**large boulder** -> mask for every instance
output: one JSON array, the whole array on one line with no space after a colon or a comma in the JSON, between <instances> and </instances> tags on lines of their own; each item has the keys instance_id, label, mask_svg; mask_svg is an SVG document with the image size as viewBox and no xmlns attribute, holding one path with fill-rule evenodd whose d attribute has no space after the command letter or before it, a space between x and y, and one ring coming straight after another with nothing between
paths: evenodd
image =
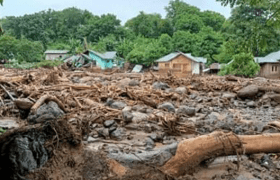
<instances>
[{"instance_id":1,"label":"large boulder","mask_svg":"<svg viewBox=\"0 0 280 180\"><path fill-rule=\"evenodd\" d=\"M250 85L246 87L241 89L241 90L237 92L238 97L243 98L250 98L254 97L258 94L259 88L257 86L253 85Z\"/></svg>"},{"instance_id":2,"label":"large boulder","mask_svg":"<svg viewBox=\"0 0 280 180\"><path fill-rule=\"evenodd\" d=\"M58 106L55 102L51 101L47 103L46 103L39 107L35 114L30 114L27 119L30 123L42 123L42 122L54 120L64 115L64 113Z\"/></svg>"}]
</instances>

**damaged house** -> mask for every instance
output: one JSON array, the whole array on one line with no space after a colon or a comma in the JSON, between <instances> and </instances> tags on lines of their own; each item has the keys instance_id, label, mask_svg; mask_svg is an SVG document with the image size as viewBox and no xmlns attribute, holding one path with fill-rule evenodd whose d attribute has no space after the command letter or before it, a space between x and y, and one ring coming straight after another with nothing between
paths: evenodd
<instances>
[{"instance_id":1,"label":"damaged house","mask_svg":"<svg viewBox=\"0 0 280 180\"><path fill-rule=\"evenodd\" d=\"M176 76L183 77L187 75L194 74L201 74L204 68L207 61L207 59L206 58L198 57L194 57L190 54L185 54L181 52L175 52L167 55L161 58L156 61L154 61L158 63L159 71L161 73L167 73L168 71L172 71Z\"/></svg>"},{"instance_id":2,"label":"damaged house","mask_svg":"<svg viewBox=\"0 0 280 180\"><path fill-rule=\"evenodd\" d=\"M103 53L101 53L91 50L87 50L87 51L83 53L88 56L95 61L97 66L104 70L104 69L113 68L115 62L117 57L117 53L116 51L112 51Z\"/></svg>"},{"instance_id":3,"label":"damaged house","mask_svg":"<svg viewBox=\"0 0 280 180\"><path fill-rule=\"evenodd\" d=\"M260 71L259 76L267 78L280 78L280 51L278 51L270 54L264 57L257 57L255 58L255 62L259 64L261 66L261 70Z\"/></svg>"},{"instance_id":4,"label":"damaged house","mask_svg":"<svg viewBox=\"0 0 280 180\"><path fill-rule=\"evenodd\" d=\"M66 57L66 55L67 55L69 51L67 50L48 50L46 51L45 52L46 60L54 60Z\"/></svg>"}]
</instances>

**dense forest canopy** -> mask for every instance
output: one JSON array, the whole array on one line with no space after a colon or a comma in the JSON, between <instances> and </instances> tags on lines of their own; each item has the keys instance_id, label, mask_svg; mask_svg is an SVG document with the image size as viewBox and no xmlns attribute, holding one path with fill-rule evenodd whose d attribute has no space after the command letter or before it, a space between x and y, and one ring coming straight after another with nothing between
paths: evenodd
<instances>
[{"instance_id":1,"label":"dense forest canopy","mask_svg":"<svg viewBox=\"0 0 280 180\"><path fill-rule=\"evenodd\" d=\"M163 17L159 14L149 14L142 12L121 25L121 21L113 14L106 14L99 16L95 15L89 11L75 8L70 8L59 11L49 10L18 17L10 16L0 20L5 33L0 39L0 46L15 47L19 48L28 41L33 50L41 53L47 49L68 49L72 53L79 53L88 48L101 52L108 51L117 51L119 56L130 62L150 65L157 59L171 52L180 51L197 56L206 57L208 60L208 64L215 62L226 63L233 59L234 55L242 53L249 53L255 56L264 56L271 52L279 50L280 34L277 24L279 24L279 3L271 0L218 0L224 5L230 4L233 8L230 19L227 19L219 13L211 11L202 11L198 8L190 5L181 0L171 0L166 7L167 16ZM0 49L0 59L18 58L23 60L22 56L18 53L14 53L15 49L9 51L9 48ZM37 58L30 58L24 61L38 61L41 56L33 55ZM7 39L13 40L7 45ZM36 50L35 46L41 48Z\"/></svg>"}]
</instances>

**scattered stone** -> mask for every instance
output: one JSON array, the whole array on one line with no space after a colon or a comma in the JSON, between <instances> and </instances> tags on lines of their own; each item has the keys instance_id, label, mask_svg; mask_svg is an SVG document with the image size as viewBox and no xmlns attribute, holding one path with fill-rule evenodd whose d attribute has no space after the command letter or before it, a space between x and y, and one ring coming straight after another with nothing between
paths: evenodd
<instances>
[{"instance_id":1,"label":"scattered stone","mask_svg":"<svg viewBox=\"0 0 280 180\"><path fill-rule=\"evenodd\" d=\"M238 97L243 98L250 98L254 97L258 94L258 90L259 90L257 86L253 85L250 85L246 87L241 89L241 90L237 92Z\"/></svg>"},{"instance_id":2,"label":"scattered stone","mask_svg":"<svg viewBox=\"0 0 280 180\"><path fill-rule=\"evenodd\" d=\"M152 131L152 126L149 124L145 124L144 129L145 132L147 133L151 133Z\"/></svg>"},{"instance_id":3,"label":"scattered stone","mask_svg":"<svg viewBox=\"0 0 280 180\"><path fill-rule=\"evenodd\" d=\"M187 91L186 87L179 87L175 89L175 92L179 94L185 94Z\"/></svg>"},{"instance_id":4,"label":"scattered stone","mask_svg":"<svg viewBox=\"0 0 280 180\"><path fill-rule=\"evenodd\" d=\"M133 80L135 79L131 80L129 83L129 86L139 86L140 82L137 80Z\"/></svg>"},{"instance_id":5,"label":"scattered stone","mask_svg":"<svg viewBox=\"0 0 280 180\"><path fill-rule=\"evenodd\" d=\"M113 126L109 128L109 133L110 133L114 132L117 128L118 127L116 123L114 126L113 124Z\"/></svg>"},{"instance_id":6,"label":"scattered stone","mask_svg":"<svg viewBox=\"0 0 280 180\"><path fill-rule=\"evenodd\" d=\"M197 96L197 94L192 94L189 96L191 99L195 99Z\"/></svg>"},{"instance_id":7,"label":"scattered stone","mask_svg":"<svg viewBox=\"0 0 280 180\"><path fill-rule=\"evenodd\" d=\"M125 130L123 128L119 128L117 129L110 134L110 137L113 139L118 140L122 140L125 136Z\"/></svg>"},{"instance_id":8,"label":"scattered stone","mask_svg":"<svg viewBox=\"0 0 280 180\"><path fill-rule=\"evenodd\" d=\"M167 103L163 103L163 104L158 106L158 109L162 109L167 110L170 112L175 112L175 108L172 103L166 102Z\"/></svg>"},{"instance_id":9,"label":"scattered stone","mask_svg":"<svg viewBox=\"0 0 280 180\"><path fill-rule=\"evenodd\" d=\"M171 87L167 84L162 82L156 82L152 85L154 89L165 90L170 88Z\"/></svg>"},{"instance_id":10,"label":"scattered stone","mask_svg":"<svg viewBox=\"0 0 280 180\"><path fill-rule=\"evenodd\" d=\"M230 99L235 98L238 96L234 93L226 92L227 93L223 93L222 98Z\"/></svg>"},{"instance_id":11,"label":"scattered stone","mask_svg":"<svg viewBox=\"0 0 280 180\"><path fill-rule=\"evenodd\" d=\"M149 116L147 114L139 112L132 112L133 117L132 121L136 123L137 123L148 120Z\"/></svg>"},{"instance_id":12,"label":"scattered stone","mask_svg":"<svg viewBox=\"0 0 280 180\"><path fill-rule=\"evenodd\" d=\"M105 104L107 106L111 106L114 102L114 100L110 98L108 98Z\"/></svg>"},{"instance_id":13,"label":"scattered stone","mask_svg":"<svg viewBox=\"0 0 280 180\"><path fill-rule=\"evenodd\" d=\"M109 128L116 123L114 120L106 120L108 121L104 121L103 125L105 126L103 127Z\"/></svg>"},{"instance_id":14,"label":"scattered stone","mask_svg":"<svg viewBox=\"0 0 280 180\"><path fill-rule=\"evenodd\" d=\"M219 116L220 116L220 114L216 112L212 112L209 116L210 119L214 120L218 120Z\"/></svg>"},{"instance_id":15,"label":"scattered stone","mask_svg":"<svg viewBox=\"0 0 280 180\"><path fill-rule=\"evenodd\" d=\"M98 133L99 137L104 137L106 140L109 136L109 129L105 128L99 128L97 129L96 129Z\"/></svg>"},{"instance_id":16,"label":"scattered stone","mask_svg":"<svg viewBox=\"0 0 280 180\"><path fill-rule=\"evenodd\" d=\"M123 111L122 113L124 122L127 123L128 123L132 122L133 118L133 114L131 112L127 111Z\"/></svg>"},{"instance_id":17,"label":"scattered stone","mask_svg":"<svg viewBox=\"0 0 280 180\"><path fill-rule=\"evenodd\" d=\"M190 108L186 106L180 106L176 113L178 114L182 114L190 116L194 116L196 113L196 109L194 108Z\"/></svg>"},{"instance_id":18,"label":"scattered stone","mask_svg":"<svg viewBox=\"0 0 280 180\"><path fill-rule=\"evenodd\" d=\"M150 138L148 138L145 140L146 150L152 150L155 146L155 142Z\"/></svg>"},{"instance_id":19,"label":"scattered stone","mask_svg":"<svg viewBox=\"0 0 280 180\"><path fill-rule=\"evenodd\" d=\"M123 109L127 106L126 105L124 102L116 101L114 102L110 105L111 108L116 109L122 110Z\"/></svg>"},{"instance_id":20,"label":"scattered stone","mask_svg":"<svg viewBox=\"0 0 280 180\"><path fill-rule=\"evenodd\" d=\"M256 106L255 102L253 101L249 101L248 103L247 101L247 106L252 108Z\"/></svg>"}]
</instances>

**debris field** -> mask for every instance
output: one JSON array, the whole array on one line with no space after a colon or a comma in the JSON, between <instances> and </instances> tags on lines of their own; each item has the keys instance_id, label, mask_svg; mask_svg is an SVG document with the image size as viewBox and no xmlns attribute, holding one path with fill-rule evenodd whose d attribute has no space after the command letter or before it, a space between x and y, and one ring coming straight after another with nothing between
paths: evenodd
<instances>
[{"instance_id":1,"label":"debris field","mask_svg":"<svg viewBox=\"0 0 280 180\"><path fill-rule=\"evenodd\" d=\"M104 72L96 72L90 68L71 71L62 66L51 69L22 70L8 69L0 69L0 151L0 172L13 180L42 180L46 179L61 180L71 179L76 180L99 180L136 179L167 180L176 179L207 180L218 179L237 180L279 179L280 165L280 89L279 80L272 80L258 77L253 79L230 76L223 77L213 76L189 76L185 78L179 78L168 72L165 76L150 71L145 73L125 73L120 71Z\"/></svg>"}]
</instances>

